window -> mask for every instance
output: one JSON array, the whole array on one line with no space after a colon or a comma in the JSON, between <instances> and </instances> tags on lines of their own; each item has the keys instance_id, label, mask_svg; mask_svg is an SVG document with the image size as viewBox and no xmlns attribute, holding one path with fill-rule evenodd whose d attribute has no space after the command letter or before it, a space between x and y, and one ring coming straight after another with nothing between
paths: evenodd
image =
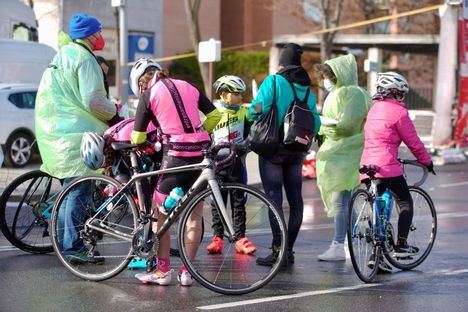
<instances>
[{"instance_id":1,"label":"window","mask_svg":"<svg viewBox=\"0 0 468 312\"><path fill-rule=\"evenodd\" d=\"M37 29L33 27L29 27L23 23L20 23L13 26L13 31L12 38L16 40L29 41L37 42L38 40L38 34Z\"/></svg>"},{"instance_id":2,"label":"window","mask_svg":"<svg viewBox=\"0 0 468 312\"><path fill-rule=\"evenodd\" d=\"M15 93L11 94L8 98L9 101L19 108L24 109L34 109L35 104L35 100L37 92L35 91L26 91L28 92L23 92Z\"/></svg>"}]
</instances>

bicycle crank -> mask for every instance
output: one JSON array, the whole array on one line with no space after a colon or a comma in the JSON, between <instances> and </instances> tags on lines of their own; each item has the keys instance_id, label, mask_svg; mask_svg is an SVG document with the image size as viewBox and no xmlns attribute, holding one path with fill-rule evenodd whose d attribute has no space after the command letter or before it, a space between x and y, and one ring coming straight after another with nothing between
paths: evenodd
<instances>
[{"instance_id":1,"label":"bicycle crank","mask_svg":"<svg viewBox=\"0 0 468 312\"><path fill-rule=\"evenodd\" d=\"M153 235L146 241L144 233L144 228L137 230L137 231L133 237L132 244L134 255L139 257L148 259L154 257L157 253L159 246L159 239Z\"/></svg>"}]
</instances>

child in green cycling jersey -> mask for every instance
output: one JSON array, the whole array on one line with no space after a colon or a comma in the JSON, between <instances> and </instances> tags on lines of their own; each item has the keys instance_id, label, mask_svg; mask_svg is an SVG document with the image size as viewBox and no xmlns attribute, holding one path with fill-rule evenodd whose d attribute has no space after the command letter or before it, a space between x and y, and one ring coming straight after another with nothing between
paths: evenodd
<instances>
[{"instance_id":1,"label":"child in green cycling jersey","mask_svg":"<svg viewBox=\"0 0 468 312\"><path fill-rule=\"evenodd\" d=\"M248 108L242 106L243 99L242 94L246 89L245 83L241 78L231 75L221 76L214 84L215 93L220 97L220 101L216 106L222 115L221 119L213 131L213 139L215 144L225 142L240 143L244 141L247 136L251 122L248 118ZM256 247L251 243L245 235L246 226L245 225L246 220L245 201L243 192L236 192L230 195L233 223L237 241L235 245L237 253L244 254L251 254L256 251ZM245 155L238 154L231 166L221 171L220 174L222 181L229 182L246 183L246 172L244 163ZM223 247L223 242L224 228L217 210L214 206L212 212L213 221L212 226L214 233L212 241L207 248L208 253L213 254L217 254L222 253ZM224 201L226 202L228 197L227 194L223 194Z\"/></svg>"}]
</instances>

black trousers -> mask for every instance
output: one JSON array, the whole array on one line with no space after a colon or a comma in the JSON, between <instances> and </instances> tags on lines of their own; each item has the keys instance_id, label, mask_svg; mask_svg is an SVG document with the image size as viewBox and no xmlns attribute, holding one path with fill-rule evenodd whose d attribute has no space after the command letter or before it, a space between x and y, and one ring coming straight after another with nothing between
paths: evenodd
<instances>
[{"instance_id":1,"label":"black trousers","mask_svg":"<svg viewBox=\"0 0 468 312\"><path fill-rule=\"evenodd\" d=\"M380 183L377 187L377 191L379 196L387 189L390 190L398 205L400 209L398 224L398 234L399 238L407 239L413 216L413 202L406 180L402 175L397 177L385 178L379 178Z\"/></svg>"},{"instance_id":2,"label":"black trousers","mask_svg":"<svg viewBox=\"0 0 468 312\"><path fill-rule=\"evenodd\" d=\"M234 191L229 191L232 214L232 220L235 233L237 239L245 237L246 223L245 197L244 196L245 192L238 190ZM243 161L240 157L236 157L231 167L228 167L220 172L220 177L223 182L230 182L245 183L245 173ZM224 227L218 211L216 207L212 204L212 228L215 236L223 237ZM227 205L228 196L228 192L224 191L222 194L225 205Z\"/></svg>"}]
</instances>

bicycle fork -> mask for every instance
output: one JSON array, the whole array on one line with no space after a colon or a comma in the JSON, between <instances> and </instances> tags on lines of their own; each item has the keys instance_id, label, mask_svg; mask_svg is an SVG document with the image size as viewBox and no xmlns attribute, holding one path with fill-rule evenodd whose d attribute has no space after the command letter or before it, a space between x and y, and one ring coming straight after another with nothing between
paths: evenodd
<instances>
[{"instance_id":1,"label":"bicycle fork","mask_svg":"<svg viewBox=\"0 0 468 312\"><path fill-rule=\"evenodd\" d=\"M219 210L221 214L228 231L229 235L229 241L234 240L235 236L235 232L231 221L228 215L226 208L219 186L218 182L214 179L209 179L208 183L213 193L214 198L215 200L215 204Z\"/></svg>"}]
</instances>

